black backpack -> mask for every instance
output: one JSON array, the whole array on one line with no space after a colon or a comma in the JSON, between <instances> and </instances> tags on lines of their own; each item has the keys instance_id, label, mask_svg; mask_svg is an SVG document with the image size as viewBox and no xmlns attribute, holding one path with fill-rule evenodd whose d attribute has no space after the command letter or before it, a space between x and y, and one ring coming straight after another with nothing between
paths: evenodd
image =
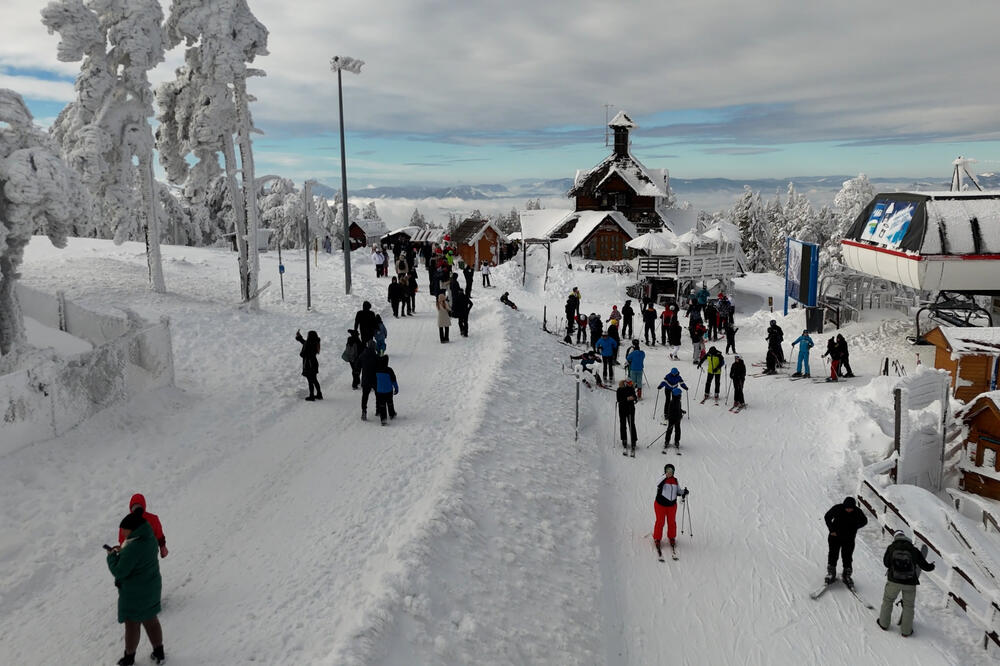
<instances>
[{"instance_id":1,"label":"black backpack","mask_svg":"<svg viewBox=\"0 0 1000 666\"><path fill-rule=\"evenodd\" d=\"M899 580L908 580L914 578L916 574L916 565L912 553L909 548L902 547L894 550L890 559L890 569L892 573L892 578Z\"/></svg>"}]
</instances>

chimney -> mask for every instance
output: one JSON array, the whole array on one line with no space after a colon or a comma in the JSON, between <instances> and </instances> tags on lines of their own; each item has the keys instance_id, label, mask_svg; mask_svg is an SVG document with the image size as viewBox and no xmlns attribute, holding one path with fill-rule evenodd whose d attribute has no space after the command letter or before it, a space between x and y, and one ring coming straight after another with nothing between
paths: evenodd
<instances>
[{"instance_id":1,"label":"chimney","mask_svg":"<svg viewBox=\"0 0 1000 666\"><path fill-rule=\"evenodd\" d=\"M614 153L615 157L626 157L629 153L629 130L638 127L624 111L620 111L611 121L608 126L614 131Z\"/></svg>"}]
</instances>

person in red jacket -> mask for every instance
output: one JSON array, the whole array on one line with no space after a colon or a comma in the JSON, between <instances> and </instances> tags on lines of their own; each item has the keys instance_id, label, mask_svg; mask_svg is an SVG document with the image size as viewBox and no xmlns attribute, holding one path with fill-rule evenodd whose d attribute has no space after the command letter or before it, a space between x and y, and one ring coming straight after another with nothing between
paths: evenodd
<instances>
[{"instance_id":1,"label":"person in red jacket","mask_svg":"<svg viewBox=\"0 0 1000 666\"><path fill-rule=\"evenodd\" d=\"M159 546L160 557L164 558L168 556L168 551L161 523L157 515L146 511L146 501L143 495L137 493L132 496L129 503L130 513L137 513L149 523L153 530L154 536ZM123 543L126 537L124 530L120 528L118 538L119 546Z\"/></svg>"},{"instance_id":2,"label":"person in red jacket","mask_svg":"<svg viewBox=\"0 0 1000 666\"><path fill-rule=\"evenodd\" d=\"M654 504L655 520L652 536L659 555L661 551L661 542L664 522L667 522L667 534L671 548L676 547L676 534L677 530L675 517L677 508L677 497L684 498L690 493L687 488L681 489L674 475L674 467L671 463L664 466L664 475L657 485L657 493Z\"/></svg>"}]
</instances>

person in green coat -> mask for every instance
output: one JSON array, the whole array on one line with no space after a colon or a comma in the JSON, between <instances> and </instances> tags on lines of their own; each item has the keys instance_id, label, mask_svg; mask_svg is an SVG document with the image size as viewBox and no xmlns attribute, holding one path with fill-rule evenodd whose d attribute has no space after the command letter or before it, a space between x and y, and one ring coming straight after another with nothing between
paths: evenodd
<instances>
[{"instance_id":1,"label":"person in green coat","mask_svg":"<svg viewBox=\"0 0 1000 666\"><path fill-rule=\"evenodd\" d=\"M107 556L107 565L114 578L119 592L117 610L118 623L125 623L125 646L124 657L118 661L119 666L130 666L135 663L135 655L141 636L140 627L145 627L147 635L154 648L150 658L158 665L165 660L161 627L157 616L161 610L161 590L162 586L158 558L158 544L152 528L139 512L128 514L121 522L120 527L125 537L123 544L109 549Z\"/></svg>"}]
</instances>

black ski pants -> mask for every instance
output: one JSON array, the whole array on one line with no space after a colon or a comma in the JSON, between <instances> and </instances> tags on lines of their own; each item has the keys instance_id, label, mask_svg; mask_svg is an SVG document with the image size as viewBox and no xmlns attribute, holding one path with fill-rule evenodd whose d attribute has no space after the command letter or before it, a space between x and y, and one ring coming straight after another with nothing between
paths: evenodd
<instances>
[{"instance_id":1,"label":"black ski pants","mask_svg":"<svg viewBox=\"0 0 1000 666\"><path fill-rule=\"evenodd\" d=\"M630 317L623 319L621 330L621 335L624 339L628 339L632 336L633 330L633 319Z\"/></svg>"},{"instance_id":2,"label":"black ski pants","mask_svg":"<svg viewBox=\"0 0 1000 666\"><path fill-rule=\"evenodd\" d=\"M587 326L578 326L577 331L576 343L580 344L586 344L587 340Z\"/></svg>"},{"instance_id":3,"label":"black ski pants","mask_svg":"<svg viewBox=\"0 0 1000 666\"><path fill-rule=\"evenodd\" d=\"M843 574L852 575L853 554L855 546L855 537L853 534L848 538L843 538L829 534L828 539L829 550L828 557L828 568L835 570L837 565L838 557L838 553L843 562Z\"/></svg>"},{"instance_id":4,"label":"black ski pants","mask_svg":"<svg viewBox=\"0 0 1000 666\"><path fill-rule=\"evenodd\" d=\"M391 392L383 393L377 392L375 393L376 403L376 413L382 421L387 420L387 414L389 418L395 418L396 414L393 402L393 393Z\"/></svg>"},{"instance_id":5,"label":"black ski pants","mask_svg":"<svg viewBox=\"0 0 1000 666\"><path fill-rule=\"evenodd\" d=\"M681 420L679 419L675 421L671 420L668 421L667 429L664 440L664 449L668 446L672 433L674 436L674 440L675 446L679 447L679 445L681 434Z\"/></svg>"},{"instance_id":6,"label":"black ski pants","mask_svg":"<svg viewBox=\"0 0 1000 666\"><path fill-rule=\"evenodd\" d=\"M654 322L646 322L644 329L644 340L647 345L651 344L655 346L656 335Z\"/></svg>"},{"instance_id":7,"label":"black ski pants","mask_svg":"<svg viewBox=\"0 0 1000 666\"><path fill-rule=\"evenodd\" d=\"M399 312L399 307L400 303L398 300L390 301L392 311L394 317L398 318Z\"/></svg>"},{"instance_id":8,"label":"black ski pants","mask_svg":"<svg viewBox=\"0 0 1000 666\"><path fill-rule=\"evenodd\" d=\"M705 392L706 399L710 393L710 387L714 378L715 387L714 392L717 397L720 391L721 373L707 373L706 377Z\"/></svg>"},{"instance_id":9,"label":"black ski pants","mask_svg":"<svg viewBox=\"0 0 1000 666\"><path fill-rule=\"evenodd\" d=\"M375 384L362 384L362 399L361 403L363 415L367 413L367 409L369 397L370 393L374 392L375 388Z\"/></svg>"},{"instance_id":10,"label":"black ski pants","mask_svg":"<svg viewBox=\"0 0 1000 666\"><path fill-rule=\"evenodd\" d=\"M468 337L468 314L457 317L461 337Z\"/></svg>"},{"instance_id":11,"label":"black ski pants","mask_svg":"<svg viewBox=\"0 0 1000 666\"><path fill-rule=\"evenodd\" d=\"M732 379L734 394L734 404L741 404L745 403L745 399L743 391L745 379Z\"/></svg>"},{"instance_id":12,"label":"black ski pants","mask_svg":"<svg viewBox=\"0 0 1000 666\"><path fill-rule=\"evenodd\" d=\"M624 447L629 440L633 449L636 445L637 439L637 433L635 423L635 412L634 407L630 404L631 408L625 408L619 407L619 419L621 440ZM627 440L627 433L632 439Z\"/></svg>"},{"instance_id":13,"label":"black ski pants","mask_svg":"<svg viewBox=\"0 0 1000 666\"><path fill-rule=\"evenodd\" d=\"M606 382L614 380L614 356L602 356L603 370L603 378Z\"/></svg>"}]
</instances>

